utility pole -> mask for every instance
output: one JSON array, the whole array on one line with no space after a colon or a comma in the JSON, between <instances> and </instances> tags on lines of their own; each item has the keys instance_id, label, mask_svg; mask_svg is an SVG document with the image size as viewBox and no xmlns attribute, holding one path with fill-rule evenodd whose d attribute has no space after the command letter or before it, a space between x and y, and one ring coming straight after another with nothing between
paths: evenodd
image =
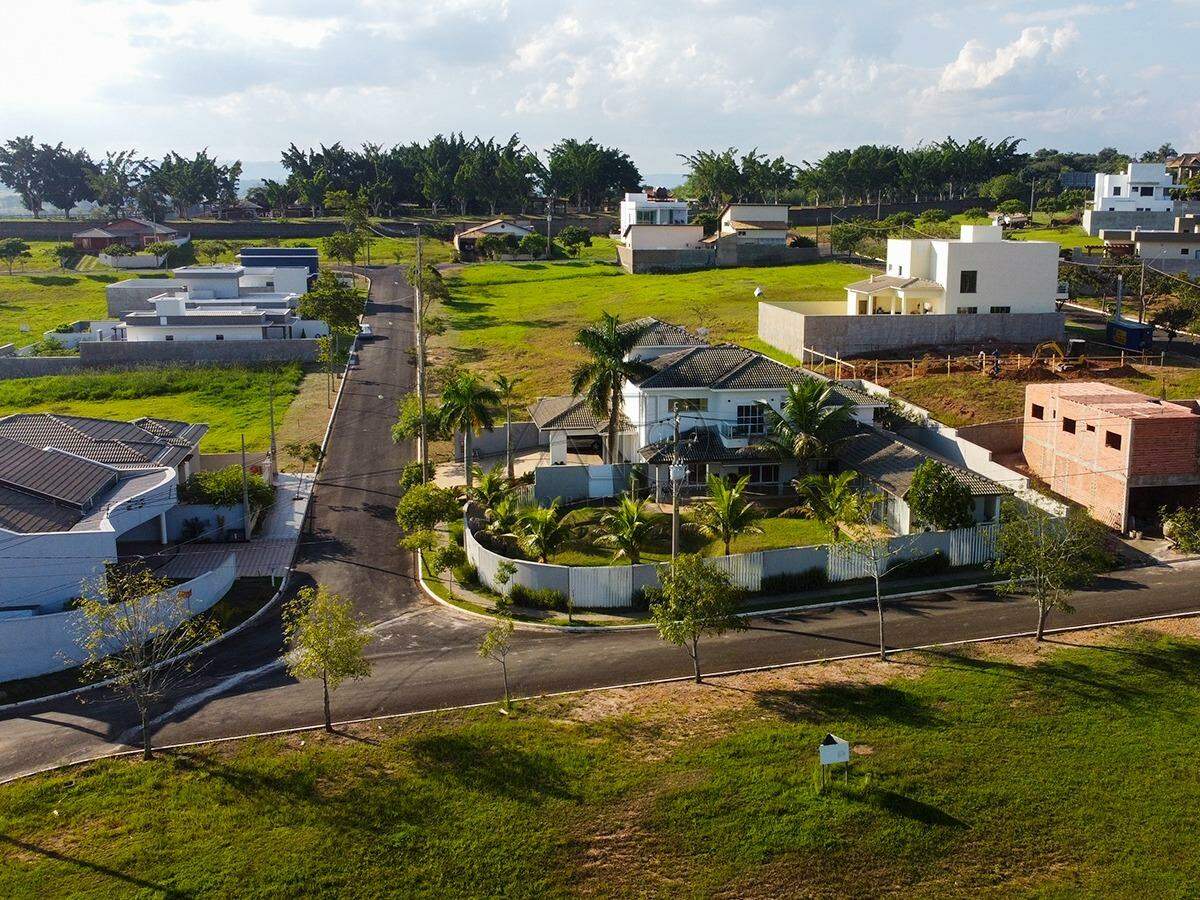
<instances>
[{"instance_id":1,"label":"utility pole","mask_svg":"<svg viewBox=\"0 0 1200 900\"><path fill-rule=\"evenodd\" d=\"M1145 288L1145 283L1146 261L1142 258L1140 268L1139 293L1139 315L1138 319L1139 323L1143 322L1146 307Z\"/></svg>"},{"instance_id":2,"label":"utility pole","mask_svg":"<svg viewBox=\"0 0 1200 900\"><path fill-rule=\"evenodd\" d=\"M680 417L678 407L674 415L674 448L673 461L669 471L672 484L672 523L671 546L671 559L673 564L678 556L680 529L679 492L682 463L680 459Z\"/></svg>"},{"instance_id":3,"label":"utility pole","mask_svg":"<svg viewBox=\"0 0 1200 900\"><path fill-rule=\"evenodd\" d=\"M250 529L251 525L248 495L248 480L246 460L245 437L243 432L241 438L242 495L243 513L244 517L243 536L243 540L248 542L250 539Z\"/></svg>"},{"instance_id":4,"label":"utility pole","mask_svg":"<svg viewBox=\"0 0 1200 900\"><path fill-rule=\"evenodd\" d=\"M1035 187L1035 183L1031 183L1031 188L1029 210L1029 216L1032 223L1034 213L1034 205Z\"/></svg>"},{"instance_id":5,"label":"utility pole","mask_svg":"<svg viewBox=\"0 0 1200 900\"><path fill-rule=\"evenodd\" d=\"M269 404L270 439L271 479L273 484L275 481L276 469L278 464L277 459L276 433L275 429L274 408L274 381L275 369L269 370L269 392L268 396Z\"/></svg>"},{"instance_id":6,"label":"utility pole","mask_svg":"<svg viewBox=\"0 0 1200 900\"><path fill-rule=\"evenodd\" d=\"M546 218L546 261L551 259L552 242L551 225L553 198L549 196L547 197Z\"/></svg>"},{"instance_id":7,"label":"utility pole","mask_svg":"<svg viewBox=\"0 0 1200 900\"><path fill-rule=\"evenodd\" d=\"M423 256L420 221L416 225L416 260L414 284L414 307L417 335L417 388L420 414L419 421L418 458L421 470L421 480L424 484L427 478L428 460L428 440L426 414L426 394L425 359L426 353L424 319L423 282Z\"/></svg>"}]
</instances>

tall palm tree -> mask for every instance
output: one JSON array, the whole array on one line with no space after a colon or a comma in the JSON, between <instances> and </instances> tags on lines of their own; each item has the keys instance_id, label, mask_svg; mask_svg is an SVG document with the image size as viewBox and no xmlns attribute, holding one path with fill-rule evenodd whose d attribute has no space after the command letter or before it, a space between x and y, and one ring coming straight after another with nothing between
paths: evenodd
<instances>
[{"instance_id":1,"label":"tall palm tree","mask_svg":"<svg viewBox=\"0 0 1200 900\"><path fill-rule=\"evenodd\" d=\"M514 461L512 435L512 412L515 405L519 402L521 377L517 376L511 377L504 375L498 375L494 380L494 386L505 415L505 440L506 466L507 476L510 481L514 479Z\"/></svg>"},{"instance_id":2,"label":"tall palm tree","mask_svg":"<svg viewBox=\"0 0 1200 900\"><path fill-rule=\"evenodd\" d=\"M697 506L693 516L694 525L705 536L722 540L725 555L730 555L732 542L737 535L746 533L761 534L763 530L757 523L762 517L756 505L744 498L745 491L749 482L749 476L744 476L732 485L720 476L708 475L707 482L709 497Z\"/></svg>"},{"instance_id":3,"label":"tall palm tree","mask_svg":"<svg viewBox=\"0 0 1200 900\"><path fill-rule=\"evenodd\" d=\"M584 393L591 409L598 415L608 417L607 438L607 462L612 465L616 460L616 438L621 409L622 390L627 379L636 377L646 371L643 363L625 359L637 343L649 330L651 326L632 323L622 324L618 316L605 311L600 323L580 329L575 340L591 358L575 367L572 374L572 393L578 394Z\"/></svg>"},{"instance_id":4,"label":"tall palm tree","mask_svg":"<svg viewBox=\"0 0 1200 900\"><path fill-rule=\"evenodd\" d=\"M778 412L769 407L763 411L768 431L759 443L783 456L791 457L802 463L827 454L842 440L849 430L852 414L849 406L838 403L834 398L834 383L810 377L788 387L788 393Z\"/></svg>"},{"instance_id":5,"label":"tall palm tree","mask_svg":"<svg viewBox=\"0 0 1200 900\"><path fill-rule=\"evenodd\" d=\"M857 473L849 471L833 475L810 474L794 480L792 484L801 498L801 503L795 509L829 529L833 541L837 542L848 535L847 529L866 523L869 519L874 498L857 490L854 484Z\"/></svg>"},{"instance_id":6,"label":"tall palm tree","mask_svg":"<svg viewBox=\"0 0 1200 900\"><path fill-rule=\"evenodd\" d=\"M646 507L646 501L637 499L631 494L623 494L615 507L600 518L598 525L602 533L596 542L615 548L615 558L626 557L632 565L641 562L641 550L659 529L658 524L651 517Z\"/></svg>"},{"instance_id":7,"label":"tall palm tree","mask_svg":"<svg viewBox=\"0 0 1200 900\"><path fill-rule=\"evenodd\" d=\"M566 520L557 499L548 507L530 507L523 513L520 528L521 532L520 543L523 549L535 558L537 562L543 563L573 535L575 529Z\"/></svg>"},{"instance_id":8,"label":"tall palm tree","mask_svg":"<svg viewBox=\"0 0 1200 900\"><path fill-rule=\"evenodd\" d=\"M442 391L440 419L444 427L450 432L459 431L463 432L463 451L467 491L471 491L473 487L472 439L476 428L491 431L494 427L494 415L500 400L495 390L482 376L474 372L466 371L458 374Z\"/></svg>"}]
</instances>

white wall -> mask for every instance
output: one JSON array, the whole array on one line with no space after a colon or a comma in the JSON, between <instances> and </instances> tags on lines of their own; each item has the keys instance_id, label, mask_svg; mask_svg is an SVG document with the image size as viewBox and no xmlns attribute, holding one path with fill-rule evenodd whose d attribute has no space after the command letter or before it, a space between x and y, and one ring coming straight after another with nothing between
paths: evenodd
<instances>
[{"instance_id":1,"label":"white wall","mask_svg":"<svg viewBox=\"0 0 1200 900\"><path fill-rule=\"evenodd\" d=\"M1171 211L1174 207L1174 200L1169 189L1174 181L1162 163L1131 163L1125 172L1113 174L1096 173L1092 209L1106 211ZM1151 196L1142 196L1141 188L1150 188Z\"/></svg>"},{"instance_id":2,"label":"white wall","mask_svg":"<svg viewBox=\"0 0 1200 900\"><path fill-rule=\"evenodd\" d=\"M623 235L629 226L638 224L638 212L653 212L653 221L644 223L648 225L660 225L687 224L689 209L687 201L664 201L650 200L645 193L625 193L625 199L619 204L619 234Z\"/></svg>"},{"instance_id":3,"label":"white wall","mask_svg":"<svg viewBox=\"0 0 1200 900\"><path fill-rule=\"evenodd\" d=\"M712 426L720 422L735 422L737 418L737 406L765 402L777 411L786 397L786 390L762 391L716 391L706 388L686 388L643 391L635 385L627 384L624 395L624 414L634 424L640 446L666 439L673 433L674 413L668 408L671 399L708 399L708 411L680 412L681 431L694 427Z\"/></svg>"},{"instance_id":4,"label":"white wall","mask_svg":"<svg viewBox=\"0 0 1200 900\"><path fill-rule=\"evenodd\" d=\"M308 289L308 267L246 267L239 281L239 288L264 288L277 293L294 293L302 296Z\"/></svg>"},{"instance_id":5,"label":"white wall","mask_svg":"<svg viewBox=\"0 0 1200 900\"><path fill-rule=\"evenodd\" d=\"M979 313L989 313L992 306L1009 306L1012 313L1054 313L1058 281L1058 243L1036 241L969 242L959 241L933 241L932 246L936 269L936 281L944 286L944 312L952 314L960 307L975 306ZM973 269L978 273L976 294L960 293L960 272Z\"/></svg>"},{"instance_id":6,"label":"white wall","mask_svg":"<svg viewBox=\"0 0 1200 900\"><path fill-rule=\"evenodd\" d=\"M222 335L225 341L262 340L263 325L259 324L253 325L235 325L213 326L185 325L164 326L160 325L144 326L127 325L127 341L132 342L148 342L165 341L168 334L177 342L217 340L217 335Z\"/></svg>"},{"instance_id":7,"label":"white wall","mask_svg":"<svg viewBox=\"0 0 1200 900\"><path fill-rule=\"evenodd\" d=\"M625 244L633 250L665 250L686 249L699 246L703 238L703 227L699 225L633 225L625 236Z\"/></svg>"}]
</instances>

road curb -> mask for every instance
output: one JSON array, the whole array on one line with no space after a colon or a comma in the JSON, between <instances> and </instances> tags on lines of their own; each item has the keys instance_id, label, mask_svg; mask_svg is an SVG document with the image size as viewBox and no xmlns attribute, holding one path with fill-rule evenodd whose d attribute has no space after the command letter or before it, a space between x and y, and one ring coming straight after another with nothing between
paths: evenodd
<instances>
[{"instance_id":1,"label":"road curb","mask_svg":"<svg viewBox=\"0 0 1200 900\"><path fill-rule=\"evenodd\" d=\"M878 650L705 673L705 680L859 659L878 658ZM155 748L156 752L201 747L255 738L265 738L325 730L322 723L163 745ZM513 698L514 703L674 683L693 680L693 674L675 676L596 687L556 691ZM1158 621L1200 617L1200 609L1189 611L1079 625L1044 629L1046 635L1063 634ZM436 713L476 709L500 704L500 699L488 701L342 720L332 723L335 727L416 717ZM935 651L940 649L1032 637L1036 635L1034 630L888 650L890 658L906 653ZM134 748L106 753L48 766L0 780L0 787L26 778L109 759L139 755L143 750Z\"/></svg>"}]
</instances>

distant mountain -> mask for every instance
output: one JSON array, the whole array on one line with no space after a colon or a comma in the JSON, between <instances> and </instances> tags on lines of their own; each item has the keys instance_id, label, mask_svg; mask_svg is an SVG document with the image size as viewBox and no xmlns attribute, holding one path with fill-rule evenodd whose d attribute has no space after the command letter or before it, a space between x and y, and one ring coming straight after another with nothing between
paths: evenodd
<instances>
[{"instance_id":1,"label":"distant mountain","mask_svg":"<svg viewBox=\"0 0 1200 900\"><path fill-rule=\"evenodd\" d=\"M682 184L686 179L687 175L678 173L647 173L642 176L644 183L655 187L675 188Z\"/></svg>"}]
</instances>

